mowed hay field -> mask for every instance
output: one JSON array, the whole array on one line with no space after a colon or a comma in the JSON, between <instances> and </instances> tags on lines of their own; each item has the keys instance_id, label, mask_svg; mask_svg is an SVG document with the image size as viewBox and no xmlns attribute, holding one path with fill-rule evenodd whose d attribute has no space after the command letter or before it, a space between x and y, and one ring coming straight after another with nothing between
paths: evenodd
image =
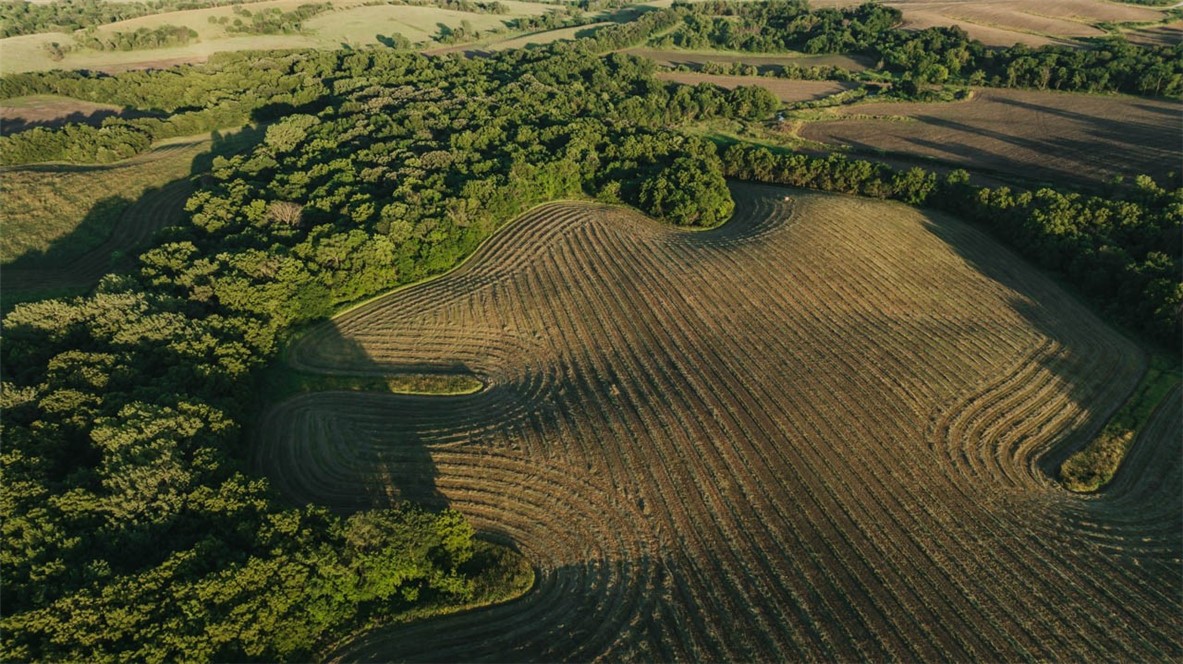
<instances>
[{"instance_id":1,"label":"mowed hay field","mask_svg":"<svg viewBox=\"0 0 1183 664\"><path fill-rule=\"evenodd\" d=\"M704 83L729 90L742 86L760 86L767 89L783 102L788 103L816 100L856 87L856 84L847 82L797 80L757 77L715 75L693 72L659 72L655 75L659 80L676 82L680 84L693 85Z\"/></svg>"},{"instance_id":2,"label":"mowed hay field","mask_svg":"<svg viewBox=\"0 0 1183 664\"><path fill-rule=\"evenodd\" d=\"M472 372L488 386L475 395L436 398L342 392L303 394L271 407L258 426L255 461L289 499L350 511L412 498L459 508L483 531L513 541L540 568L537 586L521 600L467 614L373 630L332 655L339 661L706 660L1164 660L1182 657L1178 521L1179 465L1151 465L1118 495L1084 499L1059 489L1038 466L1046 455L1088 438L1136 384L1145 364L1140 351L1028 265L965 223L890 203L754 185L736 185L737 216L719 230L683 233L620 208L563 202L534 209L490 241L463 269L372 301L310 330L287 354L295 369L327 373ZM1139 450L1178 440L1165 435L1139 442Z\"/></svg>"},{"instance_id":3,"label":"mowed hay field","mask_svg":"<svg viewBox=\"0 0 1183 664\"><path fill-rule=\"evenodd\" d=\"M117 252L125 253L146 242L158 229L182 219L184 202L193 191L188 179L195 159L210 150L210 139L187 138L164 142L152 150L125 161L99 166L43 165L9 168L0 172L6 194L0 197L0 284L7 300L43 293L90 287L110 269L112 256Z\"/></svg>"},{"instance_id":4,"label":"mowed hay field","mask_svg":"<svg viewBox=\"0 0 1183 664\"><path fill-rule=\"evenodd\" d=\"M887 0L885 4L903 11L904 28L921 29L937 26L958 25L972 37L992 46L1009 46L1019 42L1034 46L1105 35L1105 31L1095 26L1102 22L1146 22L1161 20L1164 12L1160 9L1123 4L1106 0L978 0L931 1L924 0ZM858 0L813 0L810 4L816 8L859 5Z\"/></svg>"},{"instance_id":5,"label":"mowed hay field","mask_svg":"<svg viewBox=\"0 0 1183 664\"><path fill-rule=\"evenodd\" d=\"M1096 184L1116 175L1130 176L1144 173L1158 176L1179 169L1179 121L1182 108L1178 102L1143 98L1013 90L979 89L969 101L945 103L871 103L835 108L797 130L802 138L849 147L860 154L918 155L961 167L1020 176L1030 180Z\"/></svg>"}]
</instances>

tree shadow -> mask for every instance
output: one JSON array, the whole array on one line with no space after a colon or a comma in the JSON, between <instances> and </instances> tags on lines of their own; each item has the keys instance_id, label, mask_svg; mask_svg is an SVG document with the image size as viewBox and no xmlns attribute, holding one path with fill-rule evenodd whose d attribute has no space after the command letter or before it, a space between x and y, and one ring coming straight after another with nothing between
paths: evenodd
<instances>
[{"instance_id":1,"label":"tree shadow","mask_svg":"<svg viewBox=\"0 0 1183 664\"><path fill-rule=\"evenodd\" d=\"M214 158L228 156L248 148L262 139L264 127L247 127L237 131L211 133L209 149L193 157L188 168L188 175L160 186L147 188L134 201L120 195L106 196L95 201L77 225L53 241L43 250L30 250L0 265L0 311L7 311L20 302L88 292L105 274L133 268L136 250L145 247L162 228L185 219L183 207L193 189L193 179L211 170ZM83 173L122 169L135 162L119 162L108 165L79 165L35 164L7 170L46 173L64 172Z\"/></svg>"},{"instance_id":2,"label":"tree shadow","mask_svg":"<svg viewBox=\"0 0 1183 664\"><path fill-rule=\"evenodd\" d=\"M121 109L100 109L87 112L81 111L76 111L66 115L48 118L26 117L19 114L19 109L14 115L0 119L0 136L7 136L36 128L55 128L70 124L79 124L97 127L109 118L119 118L127 120L150 117L164 117L163 113L142 110L129 107Z\"/></svg>"}]
</instances>

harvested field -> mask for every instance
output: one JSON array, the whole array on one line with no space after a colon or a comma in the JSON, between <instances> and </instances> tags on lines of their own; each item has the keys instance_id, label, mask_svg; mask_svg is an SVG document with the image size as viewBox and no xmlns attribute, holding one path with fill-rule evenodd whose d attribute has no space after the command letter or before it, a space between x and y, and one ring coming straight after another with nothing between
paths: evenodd
<instances>
[{"instance_id":1,"label":"harvested field","mask_svg":"<svg viewBox=\"0 0 1183 664\"><path fill-rule=\"evenodd\" d=\"M884 3L899 9L904 13L904 27L918 29L936 26L958 25L972 37L994 46L1008 46L1018 42L1035 46L1083 37L1094 37L1105 34L1095 25L1102 22L1141 22L1161 20L1162 9L1129 5L1103 0L1042 0L1035 2L1024 0L960 0L937 2L926 0L890 0ZM814 0L811 5L817 7L849 6L860 4L853 0Z\"/></svg>"},{"instance_id":2,"label":"harvested field","mask_svg":"<svg viewBox=\"0 0 1183 664\"><path fill-rule=\"evenodd\" d=\"M188 179L195 158L211 149L209 139L188 139L169 142L134 158L106 166L37 165L6 169L1 175L8 193L0 203L0 279L6 300L23 299L38 293L51 293L88 288L110 269L113 255L144 244L156 230L182 219L184 202L193 191Z\"/></svg>"},{"instance_id":3,"label":"harvested field","mask_svg":"<svg viewBox=\"0 0 1183 664\"><path fill-rule=\"evenodd\" d=\"M656 77L661 80L690 85L705 83L729 90L742 86L760 86L767 89L783 102L790 103L820 99L846 90L856 88L857 84L846 82L795 80L764 77L724 76L691 72L657 72Z\"/></svg>"},{"instance_id":4,"label":"harvested field","mask_svg":"<svg viewBox=\"0 0 1183 664\"><path fill-rule=\"evenodd\" d=\"M922 156L974 170L1022 175L1031 180L1095 184L1116 175L1161 174L1179 169L1179 120L1182 107L1176 102L1121 96L1107 96L1031 91L982 89L970 101L946 103L866 103L829 110L825 121L809 122L800 131L800 136L809 140L846 146L856 153Z\"/></svg>"},{"instance_id":5,"label":"harvested field","mask_svg":"<svg viewBox=\"0 0 1183 664\"><path fill-rule=\"evenodd\" d=\"M780 55L668 50L645 48L635 48L624 51L629 54L654 60L660 65L669 67L682 66L697 70L708 62L729 64L740 63L754 66L762 72L776 70L786 65L796 64L802 67L818 66L823 67L830 66L843 68L852 71L863 71L873 65L864 58L857 56L788 54Z\"/></svg>"},{"instance_id":6,"label":"harvested field","mask_svg":"<svg viewBox=\"0 0 1183 664\"><path fill-rule=\"evenodd\" d=\"M465 267L442 278L394 292L314 328L289 351L298 370L359 375L467 369L488 386L475 395L436 398L339 392L300 395L270 408L260 425L255 460L289 499L350 511L409 497L459 508L484 532L512 539L539 568L538 585L520 601L461 615L374 630L334 653L339 660L692 660L1164 660L1182 657L1178 519L1160 506L1147 518L1141 496L1085 501L1056 487L1038 465L1048 453L1089 437L1136 383L1145 363L1139 350L1025 263L964 222L891 203L751 185L736 185L737 218L713 232L682 233L625 210L584 203L551 204L533 210L489 242ZM1147 434L1138 454L1177 454L1159 449L1171 437ZM1163 471L1179 487L1179 464Z\"/></svg>"}]
</instances>

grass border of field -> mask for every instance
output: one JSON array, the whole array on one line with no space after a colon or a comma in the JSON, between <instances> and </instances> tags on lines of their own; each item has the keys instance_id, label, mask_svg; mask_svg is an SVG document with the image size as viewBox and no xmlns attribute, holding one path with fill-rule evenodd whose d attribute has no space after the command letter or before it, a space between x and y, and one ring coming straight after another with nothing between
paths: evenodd
<instances>
[{"instance_id":1,"label":"grass border of field","mask_svg":"<svg viewBox=\"0 0 1183 664\"><path fill-rule=\"evenodd\" d=\"M1155 412L1183 379L1178 365L1171 363L1165 356L1153 356L1137 386L1096 436L1062 462L1058 470L1059 479L1064 488L1075 493L1090 494L1104 489L1116 475L1131 447Z\"/></svg>"}]
</instances>

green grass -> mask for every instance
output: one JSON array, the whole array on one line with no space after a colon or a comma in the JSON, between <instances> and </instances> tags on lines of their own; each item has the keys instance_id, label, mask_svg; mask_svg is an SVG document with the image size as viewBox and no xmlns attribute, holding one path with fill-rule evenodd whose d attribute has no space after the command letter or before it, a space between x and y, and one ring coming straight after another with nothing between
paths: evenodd
<instances>
[{"instance_id":1,"label":"green grass","mask_svg":"<svg viewBox=\"0 0 1183 664\"><path fill-rule=\"evenodd\" d=\"M1061 480L1066 488L1075 492L1093 492L1102 488L1112 480L1130 446L1155 409L1162 400L1180 381L1180 368L1164 358L1154 358L1138 386L1122 407L1111 419L1099 435L1065 461L1060 468Z\"/></svg>"},{"instance_id":2,"label":"green grass","mask_svg":"<svg viewBox=\"0 0 1183 664\"><path fill-rule=\"evenodd\" d=\"M470 394L480 391L484 386L480 380L469 374L435 374L421 373L395 374L384 376L367 376L309 373L296 370L277 362L269 371L263 381L263 394L268 401L277 402L299 394L328 391L361 391L396 394L447 396Z\"/></svg>"}]
</instances>

